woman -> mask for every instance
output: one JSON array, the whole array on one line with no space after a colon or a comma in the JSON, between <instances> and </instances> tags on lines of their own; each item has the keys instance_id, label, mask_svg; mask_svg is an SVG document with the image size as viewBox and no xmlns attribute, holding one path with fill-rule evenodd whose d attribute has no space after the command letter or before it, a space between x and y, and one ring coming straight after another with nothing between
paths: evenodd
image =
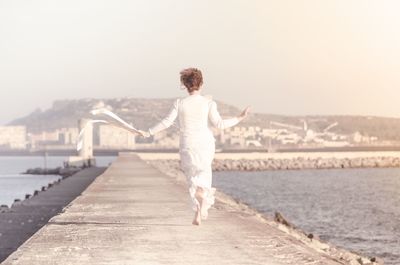
<instances>
[{"instance_id":1,"label":"woman","mask_svg":"<svg viewBox=\"0 0 400 265\"><path fill-rule=\"evenodd\" d=\"M247 116L249 111L248 106L239 116L228 119L222 119L217 109L216 102L208 98L201 95L201 86L203 82L201 71L195 68L188 68L180 72L180 77L182 85L187 89L189 96L182 99L175 100L172 108L167 116L161 121L147 131L140 131L143 137L148 137L157 133L171 126L178 117L180 130L180 141L179 145L180 161L181 168L188 181L190 194L192 202L192 207L195 212L193 223L195 225L200 225L202 219L206 219L208 214L208 210L214 203L214 198L215 188L212 188L212 163L215 151L215 139L211 130L210 125L222 130L233 126L237 124Z\"/></svg>"}]
</instances>

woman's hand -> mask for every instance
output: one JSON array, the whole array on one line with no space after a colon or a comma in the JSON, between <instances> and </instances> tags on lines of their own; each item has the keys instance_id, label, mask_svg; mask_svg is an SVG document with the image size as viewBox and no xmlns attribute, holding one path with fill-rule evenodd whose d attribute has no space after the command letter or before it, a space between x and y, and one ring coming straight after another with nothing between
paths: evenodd
<instances>
[{"instance_id":1,"label":"woman's hand","mask_svg":"<svg viewBox=\"0 0 400 265\"><path fill-rule=\"evenodd\" d=\"M145 138L146 138L150 137L150 133L146 131L140 130L138 130L138 134Z\"/></svg>"},{"instance_id":2,"label":"woman's hand","mask_svg":"<svg viewBox=\"0 0 400 265\"><path fill-rule=\"evenodd\" d=\"M248 115L250 110L250 106L249 106L245 108L238 117L241 121L242 120L245 119Z\"/></svg>"}]
</instances>

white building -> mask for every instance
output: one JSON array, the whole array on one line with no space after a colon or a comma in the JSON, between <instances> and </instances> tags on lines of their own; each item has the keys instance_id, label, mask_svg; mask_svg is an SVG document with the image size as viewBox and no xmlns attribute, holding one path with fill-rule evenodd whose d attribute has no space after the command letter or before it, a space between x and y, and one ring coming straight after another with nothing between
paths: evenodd
<instances>
[{"instance_id":1,"label":"white building","mask_svg":"<svg viewBox=\"0 0 400 265\"><path fill-rule=\"evenodd\" d=\"M39 133L29 133L28 135L29 141L31 148L36 148L44 145L49 146L57 146L74 145L77 143L78 133L79 135L78 128L74 127L69 128L65 128L57 129L53 131L43 131Z\"/></svg>"},{"instance_id":2,"label":"white building","mask_svg":"<svg viewBox=\"0 0 400 265\"><path fill-rule=\"evenodd\" d=\"M0 126L0 146L5 148L16 149L26 149L27 141L26 131L26 127L24 126Z\"/></svg>"},{"instance_id":3,"label":"white building","mask_svg":"<svg viewBox=\"0 0 400 265\"><path fill-rule=\"evenodd\" d=\"M298 144L302 139L298 134L294 133L289 133L285 134L280 134L274 138L283 144Z\"/></svg>"},{"instance_id":4,"label":"white building","mask_svg":"<svg viewBox=\"0 0 400 265\"><path fill-rule=\"evenodd\" d=\"M369 143L377 140L377 137L370 137L362 135L361 133L357 131L352 136L353 143L354 142L358 144L365 143Z\"/></svg>"},{"instance_id":5,"label":"white building","mask_svg":"<svg viewBox=\"0 0 400 265\"><path fill-rule=\"evenodd\" d=\"M105 148L128 149L135 148L135 137L136 135L124 129L117 127L109 125L100 125L99 128L99 146Z\"/></svg>"}]
</instances>

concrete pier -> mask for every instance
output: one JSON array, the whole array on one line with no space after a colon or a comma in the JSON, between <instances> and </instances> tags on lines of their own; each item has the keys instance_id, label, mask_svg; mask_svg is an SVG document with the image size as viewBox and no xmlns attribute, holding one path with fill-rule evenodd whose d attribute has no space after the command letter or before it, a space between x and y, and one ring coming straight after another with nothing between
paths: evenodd
<instances>
[{"instance_id":1,"label":"concrete pier","mask_svg":"<svg viewBox=\"0 0 400 265\"><path fill-rule=\"evenodd\" d=\"M0 213L0 262L2 261L19 247L23 243L48 222L49 219L62 211L65 206L66 206L88 187L97 176L104 172L105 168L92 167L83 170L59 182L52 183L47 187L42 187L41 191L35 191L32 197L28 196L29 199L21 201L13 206L5 212Z\"/></svg>"},{"instance_id":2,"label":"concrete pier","mask_svg":"<svg viewBox=\"0 0 400 265\"><path fill-rule=\"evenodd\" d=\"M219 201L211 211L208 220L203 221L202 226L193 226L191 223L193 216L186 187L139 159L136 155L124 153L78 197L67 206L62 213L54 217L43 227L4 261L2 265L17 264L136 264L144 265L151 264L271 264L348 264L343 261L339 261L314 249L279 229L265 222L261 222L259 217L230 208L223 207Z\"/></svg>"}]
</instances>

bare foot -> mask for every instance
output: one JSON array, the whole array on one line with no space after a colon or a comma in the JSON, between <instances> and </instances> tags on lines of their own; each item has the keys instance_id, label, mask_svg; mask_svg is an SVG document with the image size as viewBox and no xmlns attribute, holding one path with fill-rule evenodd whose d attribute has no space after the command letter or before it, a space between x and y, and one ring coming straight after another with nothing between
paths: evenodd
<instances>
[{"instance_id":1,"label":"bare foot","mask_svg":"<svg viewBox=\"0 0 400 265\"><path fill-rule=\"evenodd\" d=\"M208 215L208 210L206 208L206 204L204 203L205 197L204 199L205 193L205 192L202 188L198 187L195 195L197 200L199 201L200 205L199 212L200 210L200 218L204 220L207 219Z\"/></svg>"},{"instance_id":2,"label":"bare foot","mask_svg":"<svg viewBox=\"0 0 400 265\"><path fill-rule=\"evenodd\" d=\"M192 224L195 225L200 225L201 223L201 219L200 208L198 205L198 208L195 214Z\"/></svg>"},{"instance_id":3,"label":"bare foot","mask_svg":"<svg viewBox=\"0 0 400 265\"><path fill-rule=\"evenodd\" d=\"M192 223L194 225L200 225L202 217L204 216L204 212L207 212L204 207L204 196L205 196L203 188L199 187L198 187L196 191L196 192L195 196L199 203L198 207L197 205L197 210ZM205 219L204 217L203 219Z\"/></svg>"},{"instance_id":4,"label":"bare foot","mask_svg":"<svg viewBox=\"0 0 400 265\"><path fill-rule=\"evenodd\" d=\"M195 195L197 200L199 201L200 205L200 210L199 208L201 219L206 220L208 216L208 210L206 208L206 204L204 203L205 197L205 192L202 188L198 188L197 192L196 190L196 195Z\"/></svg>"}]
</instances>

